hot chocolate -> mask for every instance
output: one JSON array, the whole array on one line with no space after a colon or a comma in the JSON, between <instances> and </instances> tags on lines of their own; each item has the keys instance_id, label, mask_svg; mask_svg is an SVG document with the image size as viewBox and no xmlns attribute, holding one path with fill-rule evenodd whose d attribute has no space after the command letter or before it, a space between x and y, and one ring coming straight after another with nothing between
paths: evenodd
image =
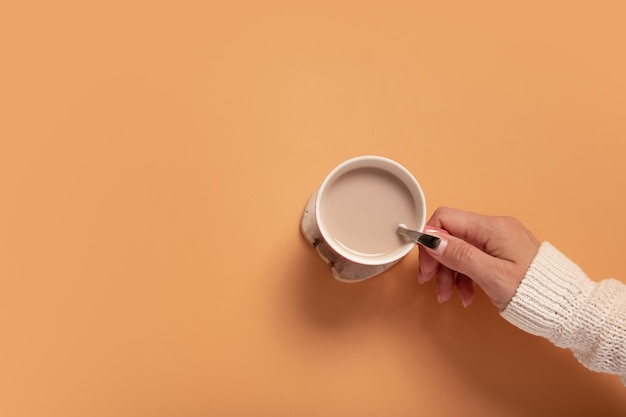
<instances>
[{"instance_id":1,"label":"hot chocolate","mask_svg":"<svg viewBox=\"0 0 626 417\"><path fill-rule=\"evenodd\" d=\"M396 234L398 224L415 225L418 215L413 196L405 184L385 170L371 167L362 167L347 172L337 178L333 183L328 185L320 204L320 217L332 239L347 250L362 256L373 257L391 253L405 245L407 241Z\"/></svg>"}]
</instances>

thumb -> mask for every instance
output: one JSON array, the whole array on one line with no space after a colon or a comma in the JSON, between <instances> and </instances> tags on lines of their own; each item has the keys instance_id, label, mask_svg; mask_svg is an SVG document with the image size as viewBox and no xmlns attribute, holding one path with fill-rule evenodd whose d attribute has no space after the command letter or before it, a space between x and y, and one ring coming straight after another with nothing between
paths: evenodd
<instances>
[{"instance_id":1,"label":"thumb","mask_svg":"<svg viewBox=\"0 0 626 417\"><path fill-rule=\"evenodd\" d=\"M442 240L436 250L426 248L429 254L437 261L448 268L461 274L465 275L477 283L481 287L486 283L488 271L496 271L499 266L499 260L491 256L474 246L463 240L438 230L428 230L427 233L437 236Z\"/></svg>"}]
</instances>

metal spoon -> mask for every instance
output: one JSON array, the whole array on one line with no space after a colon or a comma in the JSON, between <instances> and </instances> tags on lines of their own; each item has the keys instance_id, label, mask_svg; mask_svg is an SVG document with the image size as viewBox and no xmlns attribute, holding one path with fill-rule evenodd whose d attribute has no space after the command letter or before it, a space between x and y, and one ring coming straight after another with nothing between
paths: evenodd
<instances>
[{"instance_id":1,"label":"metal spoon","mask_svg":"<svg viewBox=\"0 0 626 417\"><path fill-rule=\"evenodd\" d=\"M442 240L438 237L426 234L413 230L407 229L404 225L400 225L396 230L397 233L416 242L416 243L426 247L430 249L436 250Z\"/></svg>"}]
</instances>

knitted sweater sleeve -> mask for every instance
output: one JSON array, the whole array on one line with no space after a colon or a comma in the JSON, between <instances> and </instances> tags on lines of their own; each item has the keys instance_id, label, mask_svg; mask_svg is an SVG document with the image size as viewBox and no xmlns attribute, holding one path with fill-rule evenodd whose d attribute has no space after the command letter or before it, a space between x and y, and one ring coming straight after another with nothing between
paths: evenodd
<instances>
[{"instance_id":1,"label":"knitted sweater sleeve","mask_svg":"<svg viewBox=\"0 0 626 417\"><path fill-rule=\"evenodd\" d=\"M544 241L521 283L514 297L501 314L508 321L517 327L529 333L547 338L558 347L568 348L582 364L591 370L619 375L626 385L626 285L615 279L608 279L598 282L591 281L581 269L549 243Z\"/></svg>"}]
</instances>

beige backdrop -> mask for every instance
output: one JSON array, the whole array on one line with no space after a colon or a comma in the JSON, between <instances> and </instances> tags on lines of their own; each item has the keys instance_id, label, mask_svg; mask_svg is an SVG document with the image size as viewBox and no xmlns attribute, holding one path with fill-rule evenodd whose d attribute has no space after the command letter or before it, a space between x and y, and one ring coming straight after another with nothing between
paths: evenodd
<instances>
[{"instance_id":1,"label":"beige backdrop","mask_svg":"<svg viewBox=\"0 0 626 417\"><path fill-rule=\"evenodd\" d=\"M438 306L433 283L417 285L417 250L386 274L360 284L340 284L299 234L298 225L306 200L333 167L347 158L368 153L390 157L407 166L424 186L429 213L441 205L516 217L579 263L595 280L613 276L626 282L624 258L626 157L626 31L623 2L596 1L586 8L563 1L502 2L296 1L159 1L69 2L5 2L0 11L0 417L91 416L554 416L625 415L626 391L617 377L588 372L567 352L509 326L481 293L467 311L457 299Z\"/></svg>"}]
</instances>

